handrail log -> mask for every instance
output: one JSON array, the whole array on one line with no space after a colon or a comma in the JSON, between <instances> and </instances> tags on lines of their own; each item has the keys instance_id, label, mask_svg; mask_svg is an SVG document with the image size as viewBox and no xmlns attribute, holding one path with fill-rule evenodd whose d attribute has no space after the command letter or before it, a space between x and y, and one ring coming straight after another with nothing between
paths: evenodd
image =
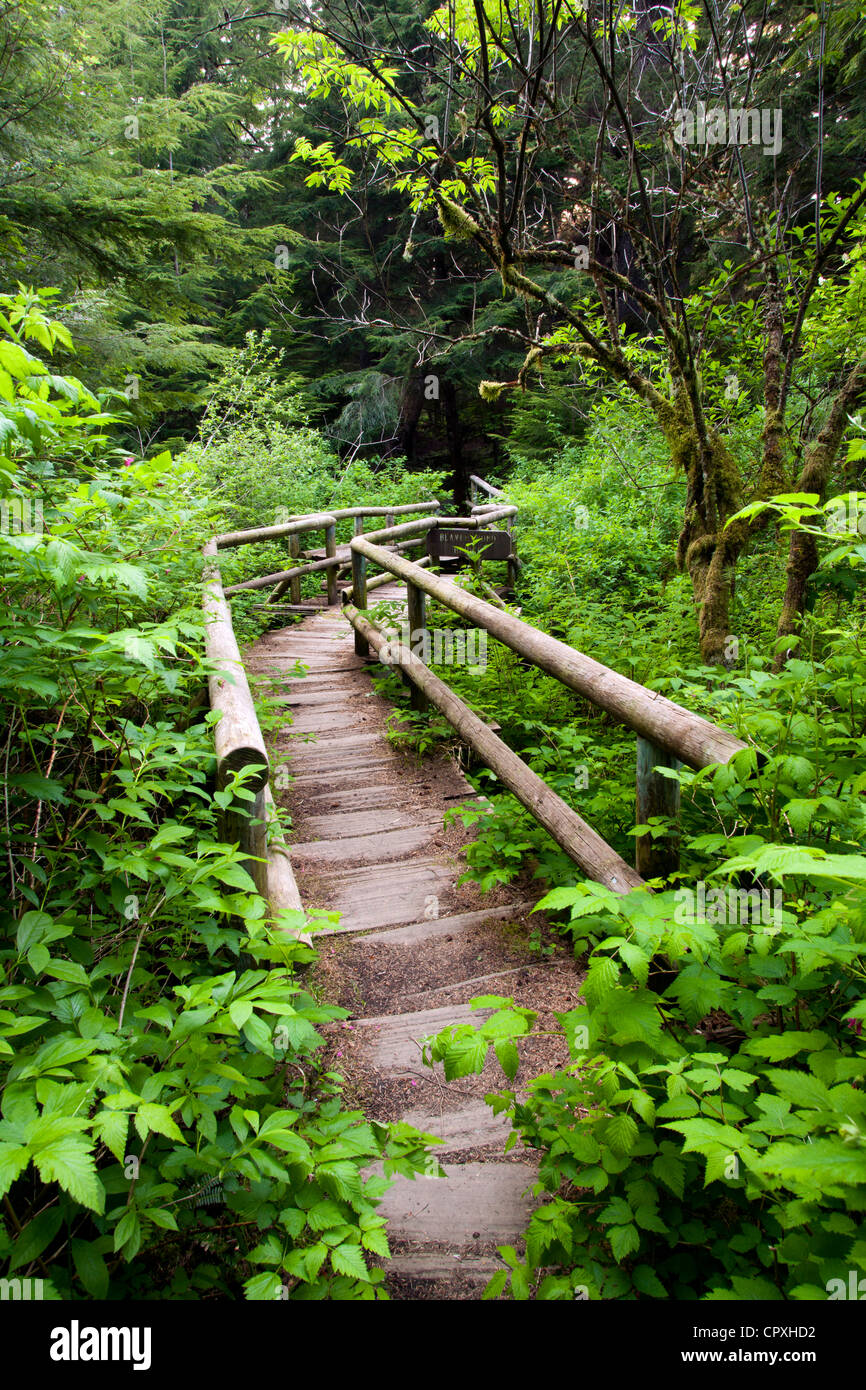
<instances>
[{"instance_id":1,"label":"handrail log","mask_svg":"<svg viewBox=\"0 0 866 1390\"><path fill-rule=\"evenodd\" d=\"M424 539L422 535L416 535L405 540L394 542L388 541L388 549L399 553L424 544ZM347 557L348 547L348 542L340 542L337 551L338 556L342 556L341 563L350 564L351 560ZM321 549L316 550L307 550L302 553L304 557L310 559L317 558L321 559L326 557L322 555ZM391 535L391 530L378 533L384 535Z\"/></svg>"},{"instance_id":2,"label":"handrail log","mask_svg":"<svg viewBox=\"0 0 866 1390\"><path fill-rule=\"evenodd\" d=\"M362 537L355 537L350 545L359 539L375 542L385 537L390 538L421 533L436 525L442 525L446 528L453 527L480 529L490 522L517 514L517 508L512 506L497 508L495 515L480 517L426 517L419 520L375 531L364 533Z\"/></svg>"},{"instance_id":3,"label":"handrail log","mask_svg":"<svg viewBox=\"0 0 866 1390\"><path fill-rule=\"evenodd\" d=\"M348 568L351 562L349 558L345 557L330 557L296 566L291 569L273 573L230 586L224 591L227 597L239 592L264 588L283 583L288 584L292 578L333 568Z\"/></svg>"},{"instance_id":4,"label":"handrail log","mask_svg":"<svg viewBox=\"0 0 866 1390\"><path fill-rule=\"evenodd\" d=\"M518 515L518 507L513 504L501 504L491 503L489 507L479 508L473 507L470 517L443 517L440 522L445 528L453 526L480 528L492 522L503 520L509 520Z\"/></svg>"},{"instance_id":5,"label":"handrail log","mask_svg":"<svg viewBox=\"0 0 866 1390\"><path fill-rule=\"evenodd\" d=\"M404 515L421 511L438 510L442 504L437 500L431 500L427 502L386 506L362 506L353 508L335 509L331 512L338 520L363 516L389 516Z\"/></svg>"},{"instance_id":6,"label":"handrail log","mask_svg":"<svg viewBox=\"0 0 866 1390\"><path fill-rule=\"evenodd\" d=\"M366 586L368 593L372 589L385 585L393 581L394 576L387 571L366 580ZM350 585L341 591L344 604L352 603L354 598L352 587ZM413 562L421 567L433 564L432 557L424 556Z\"/></svg>"},{"instance_id":7,"label":"handrail log","mask_svg":"<svg viewBox=\"0 0 866 1390\"><path fill-rule=\"evenodd\" d=\"M481 487L491 495L499 497L505 497L506 495L504 491L489 483L478 475L470 474L470 482L477 487Z\"/></svg>"},{"instance_id":8,"label":"handrail log","mask_svg":"<svg viewBox=\"0 0 866 1390\"><path fill-rule=\"evenodd\" d=\"M271 833L271 841L267 849L267 897L273 916L285 911L304 911L303 905L290 859L290 852L283 835L269 785L264 792L266 816L268 828ZM312 942L309 934L301 930L290 930L289 934L308 945Z\"/></svg>"},{"instance_id":9,"label":"handrail log","mask_svg":"<svg viewBox=\"0 0 866 1390\"><path fill-rule=\"evenodd\" d=\"M386 537L390 540L397 537L416 536L425 533L431 526L438 524L439 518L430 516L377 530L365 533L349 542L350 546L357 540L362 538L376 540Z\"/></svg>"},{"instance_id":10,"label":"handrail log","mask_svg":"<svg viewBox=\"0 0 866 1390\"><path fill-rule=\"evenodd\" d=\"M349 569L351 565L351 559L344 554L343 556L330 556L295 567L291 569L241 582L226 589L225 594L229 596L241 591L261 589L272 584L277 585L268 602L277 602L293 579L298 579L305 575L322 571L337 571ZM329 595L329 603L336 603L338 598ZM399 546L394 549L404 548Z\"/></svg>"},{"instance_id":11,"label":"handrail log","mask_svg":"<svg viewBox=\"0 0 866 1390\"><path fill-rule=\"evenodd\" d=\"M221 534L213 538L218 549L256 543L313 530L320 529L336 524L336 518L331 512L330 513L308 514L277 525Z\"/></svg>"},{"instance_id":12,"label":"handrail log","mask_svg":"<svg viewBox=\"0 0 866 1390\"><path fill-rule=\"evenodd\" d=\"M730 733L600 663L542 631L376 545L365 536L353 538L351 549L402 579L414 583L446 607L489 631L490 635L660 747L697 769L716 763L726 763L735 753L745 750L747 745Z\"/></svg>"},{"instance_id":13,"label":"handrail log","mask_svg":"<svg viewBox=\"0 0 866 1390\"><path fill-rule=\"evenodd\" d=\"M435 500L424 502L391 506L377 506L337 509L324 513L299 514L289 517L286 521L267 527L254 528L217 535L214 540L219 549L260 542L301 533L310 530L322 529L340 520L368 516L387 516L440 509L441 503Z\"/></svg>"},{"instance_id":14,"label":"handrail log","mask_svg":"<svg viewBox=\"0 0 866 1390\"><path fill-rule=\"evenodd\" d=\"M355 630L379 654L387 647L389 665L397 665L440 711L502 782L544 827L585 873L617 893L624 894L644 884L644 880L480 719L407 647L398 640L390 639L364 617L354 605L348 604L342 609Z\"/></svg>"},{"instance_id":15,"label":"handrail log","mask_svg":"<svg viewBox=\"0 0 866 1390\"><path fill-rule=\"evenodd\" d=\"M230 609L224 593L216 557L216 542L212 539L202 548L206 563L203 602L205 621L205 652L209 665L208 682L211 708L220 712L221 717L213 729L219 786L223 786L232 774L249 765L257 767L256 775L246 784L258 793L268 782L269 760L233 629Z\"/></svg>"}]
</instances>

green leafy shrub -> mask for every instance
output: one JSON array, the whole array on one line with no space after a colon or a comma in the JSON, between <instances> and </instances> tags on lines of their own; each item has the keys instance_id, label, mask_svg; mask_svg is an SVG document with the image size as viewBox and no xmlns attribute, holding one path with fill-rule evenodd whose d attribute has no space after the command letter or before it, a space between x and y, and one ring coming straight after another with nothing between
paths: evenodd
<instances>
[{"instance_id":1,"label":"green leafy shrub","mask_svg":"<svg viewBox=\"0 0 866 1390\"><path fill-rule=\"evenodd\" d=\"M40 525L0 530L2 585L0 692L4 730L5 796L0 834L8 888L0 920L0 1258L6 1277L43 1279L43 1296L67 1299L231 1296L354 1299L381 1296L382 1271L371 1264L389 1252L377 1206L391 1171L415 1172L424 1154L415 1130L371 1124L339 1103L339 1079L317 1064L321 1024L346 1016L312 997L298 974L315 953L280 930L305 924L300 913L272 923L235 846L219 836L219 812L229 796L245 794L243 771L233 786L215 791L211 714L205 712L200 546L213 529L214 504L190 467L165 455L139 462L110 450L99 403L72 380L55 376L25 345L34 338L48 353L61 332L31 300L3 299L4 489L39 499ZM361 1170L379 1162L385 1176L364 1177Z\"/></svg>"},{"instance_id":2,"label":"green leafy shrub","mask_svg":"<svg viewBox=\"0 0 866 1390\"><path fill-rule=\"evenodd\" d=\"M524 1261L506 1251L511 1270L493 1278L490 1296L508 1287L516 1298L599 1298L822 1299L853 1271L866 1271L862 1226L866 1186L866 1062L861 1039L866 1011L860 962L866 934L866 859L768 844L728 861L724 876L783 884L786 907L769 922L731 919L716 926L711 912L683 913L680 893L614 895L594 883L553 890L538 906L571 911L574 936L590 950L584 1006L558 1017L572 1060L568 1066L530 1081L526 1097L510 1089L488 1099L510 1116L517 1137L542 1152L538 1193L548 1198L531 1216ZM516 1040L530 1030L535 1017L509 1000L486 998L479 1003L499 1006L480 1032L465 1024L441 1032L427 1051L430 1061L444 1061L446 1077L480 1069L491 1044L509 1077L517 1072ZM658 994L649 972L660 965L671 980Z\"/></svg>"},{"instance_id":3,"label":"green leafy shrub","mask_svg":"<svg viewBox=\"0 0 866 1390\"><path fill-rule=\"evenodd\" d=\"M846 626L828 631L814 617L806 624L801 656L777 673L746 643L734 670L688 666L650 682L690 708L737 730L750 746L725 766L670 772L683 786L681 869L668 889L620 896L583 881L510 798L493 795L493 813L465 807L457 813L479 827L469 851L470 871L484 887L511 879L530 862L554 887L537 906L567 917L576 955L586 957L585 1004L557 1018L571 1061L563 1068L487 1098L513 1124L512 1138L541 1152L537 1207L527 1229L525 1254L503 1248L507 1269L494 1276L487 1294L527 1298L823 1299L844 1297L866 1269L862 1224L866 1189L866 1057L863 1052L866 859L863 855L866 770L866 653L855 613ZM508 709L522 754L564 798L577 805L615 846L633 814L632 764L621 739L588 717L522 727ZM491 1047L511 1082L518 1076L520 1038L533 1030L536 1015L506 999L488 996L472 1002L496 1010L480 1029L464 1023L440 1032L425 1053L450 1078L481 1070ZM857 567L862 548L855 529L838 540L828 559ZM606 787L598 769L600 748L618 750L619 767ZM590 797L574 797L572 773L581 762L589 768ZM816 507L790 499L781 503L795 526Z\"/></svg>"},{"instance_id":4,"label":"green leafy shrub","mask_svg":"<svg viewBox=\"0 0 866 1390\"><path fill-rule=\"evenodd\" d=\"M260 339L250 333L245 348L234 350L203 414L198 437L186 452L186 460L195 465L204 483L219 499L227 530L277 524L293 514L364 505L381 505L425 501L438 495L444 474L426 471L406 471L404 460L343 462L322 435L308 424L308 404L290 377L287 383L279 354L271 348L266 334ZM341 523L338 536L347 541L352 533L351 521ZM241 553L259 559L259 547ZM284 547L275 553L285 558Z\"/></svg>"}]
</instances>

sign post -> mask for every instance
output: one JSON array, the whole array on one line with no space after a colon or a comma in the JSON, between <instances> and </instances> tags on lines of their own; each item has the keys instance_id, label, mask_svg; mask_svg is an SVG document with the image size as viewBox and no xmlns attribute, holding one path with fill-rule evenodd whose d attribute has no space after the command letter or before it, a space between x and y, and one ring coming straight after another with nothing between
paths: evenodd
<instances>
[{"instance_id":1,"label":"sign post","mask_svg":"<svg viewBox=\"0 0 866 1390\"><path fill-rule=\"evenodd\" d=\"M437 525L430 528L427 533L427 553L433 560L470 558L474 560L509 560L512 555L512 539L507 531L484 531L458 527L449 527Z\"/></svg>"}]
</instances>

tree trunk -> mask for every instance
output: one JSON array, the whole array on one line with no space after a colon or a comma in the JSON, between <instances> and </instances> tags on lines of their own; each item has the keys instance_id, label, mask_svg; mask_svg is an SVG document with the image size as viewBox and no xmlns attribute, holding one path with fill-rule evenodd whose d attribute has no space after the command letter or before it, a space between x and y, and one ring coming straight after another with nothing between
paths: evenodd
<instances>
[{"instance_id":1,"label":"tree trunk","mask_svg":"<svg viewBox=\"0 0 866 1390\"><path fill-rule=\"evenodd\" d=\"M440 387L442 403L444 413L449 456L453 471L455 500L459 501L468 497L468 471L464 465L462 447L462 434L456 388L452 381L443 381Z\"/></svg>"},{"instance_id":2,"label":"tree trunk","mask_svg":"<svg viewBox=\"0 0 866 1390\"><path fill-rule=\"evenodd\" d=\"M788 647L780 646L777 651L773 668L778 671L797 646L799 639L798 635L805 606L806 592L809 579L817 568L820 558L815 538L807 533L794 532L791 537L787 567L787 582L777 629L777 638L792 637L791 643Z\"/></svg>"},{"instance_id":3,"label":"tree trunk","mask_svg":"<svg viewBox=\"0 0 866 1390\"><path fill-rule=\"evenodd\" d=\"M679 411L665 430L675 464L684 472L687 482L686 508L677 551L678 566L689 573L698 610L700 648L703 661L709 664L732 664L729 625L729 611L733 590L735 566L748 536L748 528L740 525L724 530L725 521L740 505L738 470L723 441L713 433L704 441L699 440L695 429Z\"/></svg>"},{"instance_id":4,"label":"tree trunk","mask_svg":"<svg viewBox=\"0 0 866 1390\"><path fill-rule=\"evenodd\" d=\"M833 463L837 453L851 412L866 388L866 356L855 365L835 399L829 415L815 442L808 451L795 490L801 493L816 493L820 501L825 500ZM797 646L805 603L808 580L817 568L820 558L815 538L809 534L795 531L791 537L787 567L787 583L777 630L778 638L792 637L791 645L778 649L774 669L779 669Z\"/></svg>"},{"instance_id":5,"label":"tree trunk","mask_svg":"<svg viewBox=\"0 0 866 1390\"><path fill-rule=\"evenodd\" d=\"M416 433L424 406L424 376L414 371L404 382L398 429L399 447L410 464L416 461Z\"/></svg>"}]
</instances>

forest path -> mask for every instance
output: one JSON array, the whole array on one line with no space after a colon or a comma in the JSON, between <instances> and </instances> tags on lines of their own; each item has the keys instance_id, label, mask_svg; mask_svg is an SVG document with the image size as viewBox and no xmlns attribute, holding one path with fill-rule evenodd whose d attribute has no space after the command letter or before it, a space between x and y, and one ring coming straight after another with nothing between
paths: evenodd
<instances>
[{"instance_id":1,"label":"forest path","mask_svg":"<svg viewBox=\"0 0 866 1390\"><path fill-rule=\"evenodd\" d=\"M483 1102L485 1093L504 1084L524 1086L529 1078L566 1061L563 1042L540 1039L523 1044L517 1082L507 1083L495 1060L481 1074L448 1082L421 1062L421 1040L447 1025L480 1017L468 1007L471 998L483 993L502 994L538 1011L542 1025L578 1002L578 979L570 953L541 958L528 944L538 918L527 917L539 895L504 887L482 896L475 884L456 883L465 865L461 850L473 833L458 825L442 827L447 809L477 798L453 758L444 752L420 761L387 742L385 721L392 707L373 691L370 674L383 668L355 656L352 629L336 608L324 609L293 627L265 634L244 656L249 675L264 679L292 715L273 747L274 764L287 762L292 780L287 790L274 793L292 815L291 859L304 905L340 911L340 926L316 939L322 956L314 969L317 991L350 1011L350 1020L327 1028L329 1066L346 1076L348 1102L380 1122L404 1120L445 1141L435 1152L448 1177L397 1178L383 1201L393 1258L385 1264L391 1297L417 1299L478 1299L490 1275L503 1266L495 1246L518 1243L534 1201L528 1191L538 1174L532 1153L518 1146L504 1154L509 1125ZM405 605L405 588L395 582L377 590L375 600ZM302 679L291 674L297 660L308 669Z\"/></svg>"}]
</instances>

